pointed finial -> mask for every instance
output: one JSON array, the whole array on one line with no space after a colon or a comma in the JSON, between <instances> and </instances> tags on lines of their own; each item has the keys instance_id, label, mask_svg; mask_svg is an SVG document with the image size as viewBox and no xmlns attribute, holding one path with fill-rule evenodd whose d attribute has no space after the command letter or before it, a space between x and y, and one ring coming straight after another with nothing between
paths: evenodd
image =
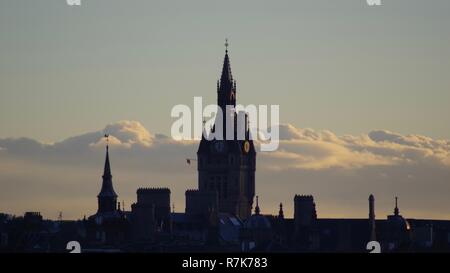
<instances>
[{"instance_id":1,"label":"pointed finial","mask_svg":"<svg viewBox=\"0 0 450 273\"><path fill-rule=\"evenodd\" d=\"M172 213L175 213L175 204L173 202L172 209Z\"/></svg>"},{"instance_id":2,"label":"pointed finial","mask_svg":"<svg viewBox=\"0 0 450 273\"><path fill-rule=\"evenodd\" d=\"M225 40L226 54L228 51L228 47L229 45L227 37Z\"/></svg>"},{"instance_id":3,"label":"pointed finial","mask_svg":"<svg viewBox=\"0 0 450 273\"><path fill-rule=\"evenodd\" d=\"M259 196L256 196L256 201L255 214L258 215L260 214L259 201Z\"/></svg>"},{"instance_id":4,"label":"pointed finial","mask_svg":"<svg viewBox=\"0 0 450 273\"><path fill-rule=\"evenodd\" d=\"M279 208L279 218L284 218L283 205L284 204L280 203Z\"/></svg>"},{"instance_id":5,"label":"pointed finial","mask_svg":"<svg viewBox=\"0 0 450 273\"><path fill-rule=\"evenodd\" d=\"M106 147L108 150L109 146L109 134L105 134L104 136L106 140Z\"/></svg>"}]
</instances>

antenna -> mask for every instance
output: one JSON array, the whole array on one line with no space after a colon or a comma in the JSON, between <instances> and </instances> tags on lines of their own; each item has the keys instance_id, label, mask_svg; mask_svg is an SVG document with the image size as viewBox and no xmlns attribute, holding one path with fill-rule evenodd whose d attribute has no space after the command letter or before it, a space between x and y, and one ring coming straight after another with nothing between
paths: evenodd
<instances>
[{"instance_id":1,"label":"antenna","mask_svg":"<svg viewBox=\"0 0 450 273\"><path fill-rule=\"evenodd\" d=\"M226 52L228 52L228 48L229 44L228 42L228 38L225 39L225 44L224 44L226 48Z\"/></svg>"}]
</instances>

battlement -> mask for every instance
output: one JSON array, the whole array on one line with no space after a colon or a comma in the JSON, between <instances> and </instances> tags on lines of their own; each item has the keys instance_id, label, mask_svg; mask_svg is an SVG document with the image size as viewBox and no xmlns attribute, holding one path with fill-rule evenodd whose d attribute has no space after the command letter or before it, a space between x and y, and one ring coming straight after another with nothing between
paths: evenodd
<instances>
[{"instance_id":1,"label":"battlement","mask_svg":"<svg viewBox=\"0 0 450 273\"><path fill-rule=\"evenodd\" d=\"M30 223L34 223L37 224L43 220L43 217L42 217L40 212L25 212L24 216L24 220Z\"/></svg>"},{"instance_id":2,"label":"battlement","mask_svg":"<svg viewBox=\"0 0 450 273\"><path fill-rule=\"evenodd\" d=\"M300 232L300 228L309 226L313 224L317 218L316 209L313 196L311 195L295 195L294 200L294 217L296 233Z\"/></svg>"},{"instance_id":3,"label":"battlement","mask_svg":"<svg viewBox=\"0 0 450 273\"><path fill-rule=\"evenodd\" d=\"M157 194L155 193L159 194L163 193L166 194L170 194L171 192L169 188L161 187L162 188L156 187L158 188L140 188L137 190L137 194Z\"/></svg>"},{"instance_id":4,"label":"battlement","mask_svg":"<svg viewBox=\"0 0 450 273\"><path fill-rule=\"evenodd\" d=\"M24 216L27 217L40 217L41 215L41 213L39 212L25 212Z\"/></svg>"},{"instance_id":5,"label":"battlement","mask_svg":"<svg viewBox=\"0 0 450 273\"><path fill-rule=\"evenodd\" d=\"M169 188L139 188L137 191L137 203L141 205L149 205L154 204L157 208L160 207L164 207L166 211L168 209L170 212L170 196L171 192Z\"/></svg>"},{"instance_id":6,"label":"battlement","mask_svg":"<svg viewBox=\"0 0 450 273\"><path fill-rule=\"evenodd\" d=\"M294 199L295 203L297 201L313 201L314 199L312 195L295 195Z\"/></svg>"}]
</instances>

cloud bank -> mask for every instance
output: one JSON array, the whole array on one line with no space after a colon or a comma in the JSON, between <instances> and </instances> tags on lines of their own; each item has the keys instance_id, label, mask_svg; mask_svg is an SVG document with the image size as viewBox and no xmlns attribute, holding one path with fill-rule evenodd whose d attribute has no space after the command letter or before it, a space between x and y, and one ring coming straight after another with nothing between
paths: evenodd
<instances>
[{"instance_id":1,"label":"cloud bank","mask_svg":"<svg viewBox=\"0 0 450 273\"><path fill-rule=\"evenodd\" d=\"M288 212L292 210L292 194L314 194L317 201L319 216L348 217L366 217L366 201L368 194L374 193L377 200L377 207L381 212L380 217L391 212L393 195L400 195L409 217L436 218L450 218L448 195L450 191L450 141L434 139L419 135L403 135L383 130L375 130L360 136L345 135L337 136L333 132L299 128L284 123L280 128L280 148L275 152L259 153L257 159L257 192L261 197L267 213L276 213L277 204L283 201ZM109 125L101 130L83 134L50 144L45 144L29 138L0 139L0 206L3 211L20 214L27 210L41 210L53 219L61 210L70 218L80 218L84 214L95 213L96 203L95 197L100 187L100 177L104 160L105 132L110 135L111 158L114 184L120 196L129 204L135 200L135 190L142 186L166 186L172 188L172 196L178 211L184 211L184 189L197 187L196 167L185 164L185 158L195 158L198 143L194 141L174 141L169 137L149 131L137 121L120 121Z\"/></svg>"},{"instance_id":2,"label":"cloud bank","mask_svg":"<svg viewBox=\"0 0 450 273\"><path fill-rule=\"evenodd\" d=\"M339 137L329 131L316 131L312 129L305 129L297 128L289 124L280 125L280 147L277 152L264 154L271 160L265 167L275 170L296 169L313 169L318 170L330 168L337 168L352 169L373 166L385 166L422 164L446 168L450 167L450 140L434 140L428 137L419 135L410 135L404 136L384 130L372 131L366 135L356 136L347 135Z\"/></svg>"}]
</instances>

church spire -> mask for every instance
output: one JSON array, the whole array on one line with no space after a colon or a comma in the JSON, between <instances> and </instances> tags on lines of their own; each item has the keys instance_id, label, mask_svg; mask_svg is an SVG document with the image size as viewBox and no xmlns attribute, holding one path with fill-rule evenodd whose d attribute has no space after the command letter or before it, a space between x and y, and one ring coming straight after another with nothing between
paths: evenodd
<instances>
[{"instance_id":1,"label":"church spire","mask_svg":"<svg viewBox=\"0 0 450 273\"><path fill-rule=\"evenodd\" d=\"M104 168L103 179L108 178L112 178L110 165L109 156L109 146L107 143L106 148L106 154ZM106 134L105 136L107 138L108 138Z\"/></svg>"},{"instance_id":2,"label":"church spire","mask_svg":"<svg viewBox=\"0 0 450 273\"><path fill-rule=\"evenodd\" d=\"M101 190L97 197L98 197L98 212L104 212L113 211L117 210L117 195L114 190L112 180L111 170L109 156L109 135L106 134L105 136L107 144L106 147L106 152L104 168L102 179L103 179L102 184Z\"/></svg>"}]
</instances>

